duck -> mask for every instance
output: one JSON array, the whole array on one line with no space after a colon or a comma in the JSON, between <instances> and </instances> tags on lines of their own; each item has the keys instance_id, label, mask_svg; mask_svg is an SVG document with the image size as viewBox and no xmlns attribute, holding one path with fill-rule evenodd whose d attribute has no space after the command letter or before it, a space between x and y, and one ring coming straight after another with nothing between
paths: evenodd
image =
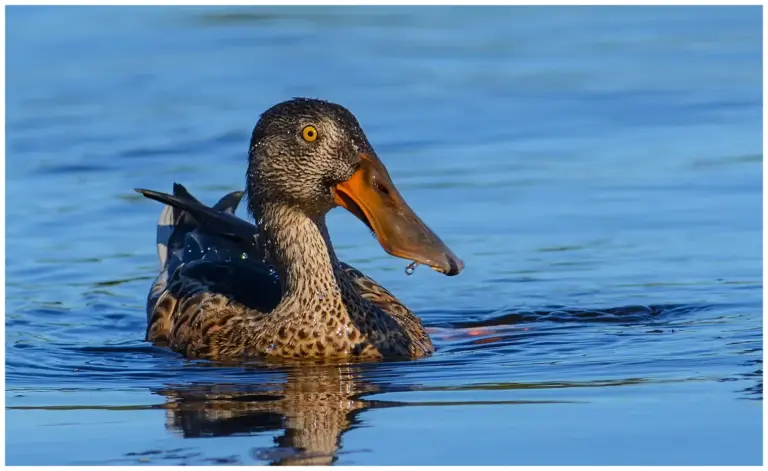
<instances>
[{"instance_id":1,"label":"duck","mask_svg":"<svg viewBox=\"0 0 768 471\"><path fill-rule=\"evenodd\" d=\"M142 196L164 204L157 225L157 252L161 270L151 285L146 303L147 325L145 341L169 348L187 358L221 361L239 361L258 358L347 362L392 359L414 359L432 355L436 350L420 318L384 287L347 263L340 261L331 242L325 215L338 206L359 218L389 255L427 266L449 277L461 273L465 263L431 230L405 201L354 115L344 106L320 99L296 98L274 105L261 114L250 138L245 188L225 195L212 206L205 205L177 182L171 193L135 188ZM243 199L253 223L234 214Z\"/></svg>"}]
</instances>

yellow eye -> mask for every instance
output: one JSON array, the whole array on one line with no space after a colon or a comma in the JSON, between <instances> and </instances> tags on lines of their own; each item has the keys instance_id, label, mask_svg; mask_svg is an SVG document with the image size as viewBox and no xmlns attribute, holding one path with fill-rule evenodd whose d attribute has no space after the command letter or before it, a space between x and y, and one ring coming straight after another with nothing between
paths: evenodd
<instances>
[{"instance_id":1,"label":"yellow eye","mask_svg":"<svg viewBox=\"0 0 768 471\"><path fill-rule=\"evenodd\" d=\"M314 126L311 125L305 126L302 131L302 136L306 142L312 142L316 140L318 136L318 134L317 130Z\"/></svg>"}]
</instances>

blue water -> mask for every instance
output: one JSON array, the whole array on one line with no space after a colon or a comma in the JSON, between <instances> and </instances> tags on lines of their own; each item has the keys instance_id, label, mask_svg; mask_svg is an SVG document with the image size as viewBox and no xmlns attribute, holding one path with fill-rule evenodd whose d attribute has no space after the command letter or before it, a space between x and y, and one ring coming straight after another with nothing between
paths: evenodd
<instances>
[{"instance_id":1,"label":"blue water","mask_svg":"<svg viewBox=\"0 0 768 471\"><path fill-rule=\"evenodd\" d=\"M6 39L6 458L8 464L225 464L229 463L444 464L760 464L762 460L763 353L761 308L762 38L760 7L526 8L54 8L8 7ZM134 186L166 191L178 180L206 203L243 187L249 134L262 110L296 95L330 99L353 110L408 203L467 264L461 276L447 278L422 267L405 277L405 261L388 256L351 214L335 209L328 219L338 255L382 283L419 314L430 329L439 352L421 361L318 367L225 367L190 361L144 342L144 298L157 271L154 232L160 205L133 193Z\"/></svg>"}]
</instances>

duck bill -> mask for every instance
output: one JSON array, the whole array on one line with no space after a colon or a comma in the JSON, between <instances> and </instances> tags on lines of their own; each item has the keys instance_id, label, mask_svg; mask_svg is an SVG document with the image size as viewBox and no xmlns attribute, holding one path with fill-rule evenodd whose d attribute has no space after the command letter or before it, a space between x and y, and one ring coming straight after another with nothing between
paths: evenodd
<instances>
[{"instance_id":1,"label":"duck bill","mask_svg":"<svg viewBox=\"0 0 768 471\"><path fill-rule=\"evenodd\" d=\"M450 276L458 274L463 268L463 263L415 213L404 200L393 183L386 169L376 156L369 155L361 155L361 166L350 179L334 186L334 201L349 211L361 220L374 232L380 245L391 255L429 266L435 270Z\"/></svg>"}]
</instances>

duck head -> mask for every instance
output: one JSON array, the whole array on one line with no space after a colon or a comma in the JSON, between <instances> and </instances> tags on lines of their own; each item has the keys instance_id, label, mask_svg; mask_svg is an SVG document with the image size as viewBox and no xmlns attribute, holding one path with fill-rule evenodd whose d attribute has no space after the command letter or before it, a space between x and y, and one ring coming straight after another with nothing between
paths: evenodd
<instances>
[{"instance_id":1,"label":"duck head","mask_svg":"<svg viewBox=\"0 0 768 471\"><path fill-rule=\"evenodd\" d=\"M323 216L334 207L339 206L352 213L372 230L381 246L391 255L429 266L439 272L452 276L463 270L463 263L417 215L406 202L394 184L386 168L378 157L353 114L342 106L321 100L297 98L276 105L264 112L254 129L250 145L247 184L252 206L254 201L292 205L311 217Z\"/></svg>"}]
</instances>

